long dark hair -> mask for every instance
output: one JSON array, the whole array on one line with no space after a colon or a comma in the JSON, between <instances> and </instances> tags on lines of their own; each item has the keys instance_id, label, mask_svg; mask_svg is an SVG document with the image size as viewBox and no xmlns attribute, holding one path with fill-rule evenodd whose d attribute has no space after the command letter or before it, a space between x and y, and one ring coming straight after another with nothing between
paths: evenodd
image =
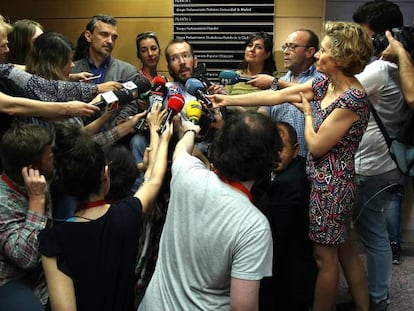
<instances>
[{"instance_id":1,"label":"long dark hair","mask_svg":"<svg viewBox=\"0 0 414 311\"><path fill-rule=\"evenodd\" d=\"M257 32L249 35L249 36L246 40L244 46L244 50L248 46L254 41L259 39L263 39L265 51L270 53L269 57L265 60L262 73L273 75L276 70L276 65L274 61L273 52L273 36L265 32ZM243 61L239 67L243 71L247 70L248 66L248 64L244 59Z\"/></svg>"},{"instance_id":2,"label":"long dark hair","mask_svg":"<svg viewBox=\"0 0 414 311\"><path fill-rule=\"evenodd\" d=\"M63 69L68 63L73 47L68 37L60 33L54 32L45 32L36 39L33 45L32 51L30 53L27 58L26 69L29 72L40 76L46 79L57 80L67 80L67 76L64 76Z\"/></svg>"}]
</instances>

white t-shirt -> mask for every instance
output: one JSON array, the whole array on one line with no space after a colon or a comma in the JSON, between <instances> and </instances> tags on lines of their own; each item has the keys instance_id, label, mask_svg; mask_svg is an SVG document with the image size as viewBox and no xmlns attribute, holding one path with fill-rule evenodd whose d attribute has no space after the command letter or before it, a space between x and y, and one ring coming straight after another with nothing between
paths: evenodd
<instances>
[{"instance_id":1,"label":"white t-shirt","mask_svg":"<svg viewBox=\"0 0 414 311\"><path fill-rule=\"evenodd\" d=\"M398 69L397 65L388 61L380 60L376 60L365 67L364 71L356 76L365 89L367 93L370 103L375 109L380 117L390 137L396 137L400 129L403 122L407 116L408 107L404 101L400 86ZM355 169L357 174L368 176L378 175L395 169L396 165L389 155L389 151L384 138L371 112L370 119L355 156Z\"/></svg>"}]
</instances>

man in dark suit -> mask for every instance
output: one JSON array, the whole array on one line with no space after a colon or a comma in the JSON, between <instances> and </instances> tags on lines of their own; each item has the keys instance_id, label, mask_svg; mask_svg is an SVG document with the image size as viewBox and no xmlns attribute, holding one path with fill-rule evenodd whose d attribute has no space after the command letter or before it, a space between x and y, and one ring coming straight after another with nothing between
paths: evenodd
<instances>
[{"instance_id":1,"label":"man in dark suit","mask_svg":"<svg viewBox=\"0 0 414 311\"><path fill-rule=\"evenodd\" d=\"M308 310L312 302L317 270L313 255L313 247L311 242L308 238L309 210L309 196L310 190L305 168L306 159L298 155L299 149L296 131L290 124L278 121L277 125L283 144L283 148L279 153L281 161L276 163L267 185L262 188L262 195L257 190L255 200L259 208L263 211L268 218L272 230L274 247L273 268L273 277L262 280L260 300L260 310L279 310L288 305L290 310L295 311Z\"/></svg>"}]
</instances>

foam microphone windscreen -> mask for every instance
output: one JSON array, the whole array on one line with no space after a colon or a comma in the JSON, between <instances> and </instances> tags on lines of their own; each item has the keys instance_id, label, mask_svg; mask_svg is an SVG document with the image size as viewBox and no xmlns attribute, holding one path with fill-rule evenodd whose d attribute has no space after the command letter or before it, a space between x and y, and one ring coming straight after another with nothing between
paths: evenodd
<instances>
[{"instance_id":1,"label":"foam microphone windscreen","mask_svg":"<svg viewBox=\"0 0 414 311\"><path fill-rule=\"evenodd\" d=\"M152 86L151 82L142 74L137 72L137 73L133 75L130 79L130 80L136 84L138 90L139 96L140 97L142 98L147 96L151 90Z\"/></svg>"},{"instance_id":2,"label":"foam microphone windscreen","mask_svg":"<svg viewBox=\"0 0 414 311\"><path fill-rule=\"evenodd\" d=\"M238 75L235 71L227 70L224 70L219 73L220 84L225 85L231 85L235 84L239 82L239 73Z\"/></svg>"},{"instance_id":3,"label":"foam microphone windscreen","mask_svg":"<svg viewBox=\"0 0 414 311\"><path fill-rule=\"evenodd\" d=\"M188 92L190 94L193 96L197 96L197 91L204 93L206 92L206 90L203 84L200 80L194 78L190 78L186 81L185 86L185 88Z\"/></svg>"},{"instance_id":4,"label":"foam microphone windscreen","mask_svg":"<svg viewBox=\"0 0 414 311\"><path fill-rule=\"evenodd\" d=\"M168 123L170 123L175 115L179 113L183 109L185 100L184 99L183 95L179 94L175 94L170 97L168 101L167 108L168 113L166 118L161 126L160 132L162 133L164 132L166 128Z\"/></svg>"},{"instance_id":5,"label":"foam microphone windscreen","mask_svg":"<svg viewBox=\"0 0 414 311\"><path fill-rule=\"evenodd\" d=\"M152 83L153 87L159 85L165 85L166 83L166 81L164 77L158 75L153 78Z\"/></svg>"},{"instance_id":6,"label":"foam microphone windscreen","mask_svg":"<svg viewBox=\"0 0 414 311\"><path fill-rule=\"evenodd\" d=\"M183 109L185 101L183 95L179 94L175 94L171 96L168 101L168 109L174 111L176 115L177 114Z\"/></svg>"},{"instance_id":7,"label":"foam microphone windscreen","mask_svg":"<svg viewBox=\"0 0 414 311\"><path fill-rule=\"evenodd\" d=\"M202 107L201 103L196 100L189 100L185 105L185 110L186 116L189 121L195 123L193 124L198 124L202 114Z\"/></svg>"},{"instance_id":8,"label":"foam microphone windscreen","mask_svg":"<svg viewBox=\"0 0 414 311\"><path fill-rule=\"evenodd\" d=\"M164 98L166 97L167 93L167 89L165 85L166 83L166 79L161 76L157 76L152 80L152 84L151 93L153 95L158 95Z\"/></svg>"}]
</instances>

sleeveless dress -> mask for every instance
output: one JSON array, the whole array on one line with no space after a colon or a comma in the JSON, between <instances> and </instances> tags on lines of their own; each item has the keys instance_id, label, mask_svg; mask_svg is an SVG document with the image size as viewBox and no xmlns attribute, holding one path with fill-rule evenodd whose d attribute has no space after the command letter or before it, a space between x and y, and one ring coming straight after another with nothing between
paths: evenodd
<instances>
[{"instance_id":1,"label":"sleeveless dress","mask_svg":"<svg viewBox=\"0 0 414 311\"><path fill-rule=\"evenodd\" d=\"M313 83L314 99L311 103L314 114L313 128L317 132L323 122L335 108L341 108L348 109L358 114L359 120L353 123L347 132L328 153L317 159L308 154L307 163L307 172L311 187L310 202L310 223L309 238L313 241L320 244L342 244L349 235L352 213L352 209L355 199L355 185L354 156L367 126L370 112L367 96L365 92L352 88L343 93L326 108L321 108L320 103L327 91L330 80L324 77L314 79Z\"/></svg>"}]
</instances>

